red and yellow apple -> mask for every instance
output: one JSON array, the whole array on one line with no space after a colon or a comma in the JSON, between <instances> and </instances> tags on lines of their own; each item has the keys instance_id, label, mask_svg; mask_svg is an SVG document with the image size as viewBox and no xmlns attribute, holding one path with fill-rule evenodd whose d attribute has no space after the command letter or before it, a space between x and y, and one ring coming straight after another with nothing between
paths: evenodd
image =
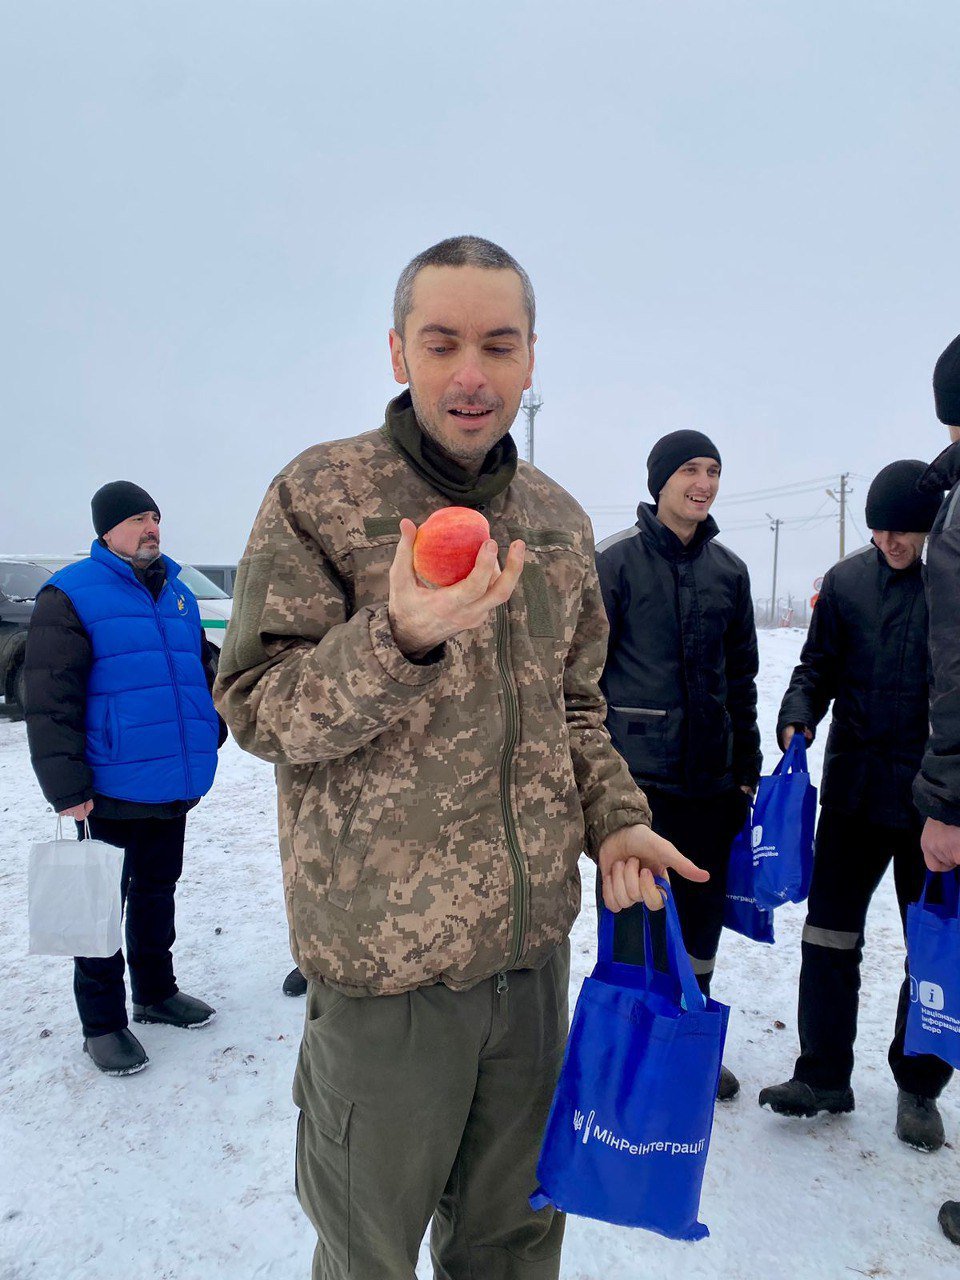
<instances>
[{"instance_id":1,"label":"red and yellow apple","mask_svg":"<svg viewBox=\"0 0 960 1280\"><path fill-rule=\"evenodd\" d=\"M413 546L413 566L418 579L426 586L436 588L450 586L466 578L474 567L479 550L490 537L488 520L479 512L470 508L454 506L441 509L432 513L418 529Z\"/></svg>"}]
</instances>

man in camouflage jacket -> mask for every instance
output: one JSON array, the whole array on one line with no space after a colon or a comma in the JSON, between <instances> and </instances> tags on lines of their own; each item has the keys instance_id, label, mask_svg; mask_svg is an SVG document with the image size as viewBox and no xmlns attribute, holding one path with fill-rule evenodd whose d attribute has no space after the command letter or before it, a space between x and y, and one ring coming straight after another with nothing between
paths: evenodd
<instances>
[{"instance_id":1,"label":"man in camouflage jacket","mask_svg":"<svg viewBox=\"0 0 960 1280\"><path fill-rule=\"evenodd\" d=\"M465 236L414 258L398 285L391 345L395 377L411 388L391 403L381 430L307 449L268 489L239 569L234 613L222 655L215 697L240 745L277 766L280 839L292 951L311 988L294 1096L301 1109L297 1157L298 1195L319 1234L313 1276L409 1280L431 1215L436 1275L550 1279L558 1273L563 1215L528 1208L539 1142L560 1064L567 1026L568 934L580 905L579 854L583 848L600 863L608 907L661 903L651 872L668 868L706 878L649 827L649 808L607 736L598 682L608 636L588 518L568 493L518 457L508 432L533 369L533 295L525 272L503 249ZM416 525L449 504L478 508L493 532L466 581L433 591L417 583L411 563Z\"/></svg>"}]
</instances>

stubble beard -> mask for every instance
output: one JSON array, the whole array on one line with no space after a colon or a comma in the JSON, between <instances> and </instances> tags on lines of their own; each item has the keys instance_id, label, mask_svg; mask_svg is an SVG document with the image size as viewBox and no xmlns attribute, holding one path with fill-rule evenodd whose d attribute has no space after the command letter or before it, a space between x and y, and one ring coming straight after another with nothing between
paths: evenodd
<instances>
[{"instance_id":1,"label":"stubble beard","mask_svg":"<svg viewBox=\"0 0 960 1280\"><path fill-rule=\"evenodd\" d=\"M492 437L485 434L472 445L460 438L449 436L444 429L444 422L448 409L454 406L491 409L496 414L503 414L504 402L498 398L442 397L437 406L435 420L428 415L412 381L407 378L415 415L422 430L453 459L468 469L478 470L489 452L510 430L511 423L505 426L501 423L497 433Z\"/></svg>"}]
</instances>

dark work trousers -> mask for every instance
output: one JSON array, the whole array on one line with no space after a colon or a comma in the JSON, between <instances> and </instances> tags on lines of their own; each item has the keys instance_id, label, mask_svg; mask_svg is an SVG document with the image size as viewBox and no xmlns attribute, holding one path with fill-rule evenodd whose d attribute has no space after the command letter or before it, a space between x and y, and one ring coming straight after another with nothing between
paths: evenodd
<instances>
[{"instance_id":1,"label":"dark work trousers","mask_svg":"<svg viewBox=\"0 0 960 1280\"><path fill-rule=\"evenodd\" d=\"M509 971L505 981L492 977L460 992L438 983L397 995L348 997L319 982L309 982L304 1031L294 1085L294 1100L299 1109L295 1184L299 1201L318 1234L312 1280L414 1280L420 1244L430 1222L434 1280L558 1280L565 1216L551 1207L535 1211L530 1207L538 1155L564 1053L568 1027L569 943L565 941L539 970Z\"/></svg>"},{"instance_id":2,"label":"dark work trousers","mask_svg":"<svg viewBox=\"0 0 960 1280\"><path fill-rule=\"evenodd\" d=\"M652 829L675 845L679 851L710 873L710 880L704 884L690 882L673 872L671 884L686 948L702 992L709 994L722 929L730 851L733 840L742 827L749 810L749 799L738 787L711 798L690 798L657 791L645 792L652 811ZM636 964L643 963L643 907L639 905L616 914L614 950L615 960ZM650 918L656 968L664 969L666 964L665 927L659 911ZM601 883L598 875L598 899L602 904Z\"/></svg>"},{"instance_id":3,"label":"dark work trousers","mask_svg":"<svg viewBox=\"0 0 960 1280\"><path fill-rule=\"evenodd\" d=\"M175 939L174 918L174 892L182 870L186 815L132 820L98 819L93 812L89 818L91 836L125 850L121 886L125 910L125 932L133 1002L141 1004L158 1003L178 991L174 975L171 949ZM119 950L110 958L75 957L74 991L85 1038L119 1031L128 1025L124 977L124 956ZM79 837L83 838L83 825L78 823Z\"/></svg>"},{"instance_id":4,"label":"dark work trousers","mask_svg":"<svg viewBox=\"0 0 960 1280\"><path fill-rule=\"evenodd\" d=\"M822 808L818 826L813 874L803 935L798 1017L801 1051L793 1075L816 1089L843 1089L849 1086L853 1069L865 922L870 902L892 859L901 920L905 922L907 904L916 901L922 892L925 868L920 843L921 824L902 829L873 824L866 818ZM906 978L901 988L888 1062L899 1088L930 1099L938 1096L951 1076L951 1069L935 1055L904 1056L904 1042L910 988Z\"/></svg>"}]
</instances>

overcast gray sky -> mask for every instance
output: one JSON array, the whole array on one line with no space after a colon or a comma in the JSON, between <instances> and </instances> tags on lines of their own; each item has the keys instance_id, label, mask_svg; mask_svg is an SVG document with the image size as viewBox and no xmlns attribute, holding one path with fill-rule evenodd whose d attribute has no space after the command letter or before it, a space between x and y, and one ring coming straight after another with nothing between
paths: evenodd
<instances>
[{"instance_id":1,"label":"overcast gray sky","mask_svg":"<svg viewBox=\"0 0 960 1280\"><path fill-rule=\"evenodd\" d=\"M769 595L773 540L763 512L783 517L781 588L804 595L837 555L837 529L824 488L844 470L868 477L893 457L932 457L947 441L933 414L929 380L935 357L960 328L957 271L960 6L953 0L805 0L805 4L703 0L512 0L511 4L297 0L6 0L0 42L4 251L0 394L3 434L0 552L73 550L90 542L89 495L105 480L128 477L149 488L163 509L166 551L185 560L237 560L270 477L305 445L374 428L393 393L386 341L394 279L412 254L446 235L472 231L503 243L531 271L539 302L537 461L592 511L599 537L629 523L644 488L646 452L662 432L691 425L712 434L724 457L723 492L715 510L724 540L749 560L757 596ZM810 492L752 503L723 501L723 496L811 481ZM851 510L862 531L866 482L854 478Z\"/></svg>"}]
</instances>

